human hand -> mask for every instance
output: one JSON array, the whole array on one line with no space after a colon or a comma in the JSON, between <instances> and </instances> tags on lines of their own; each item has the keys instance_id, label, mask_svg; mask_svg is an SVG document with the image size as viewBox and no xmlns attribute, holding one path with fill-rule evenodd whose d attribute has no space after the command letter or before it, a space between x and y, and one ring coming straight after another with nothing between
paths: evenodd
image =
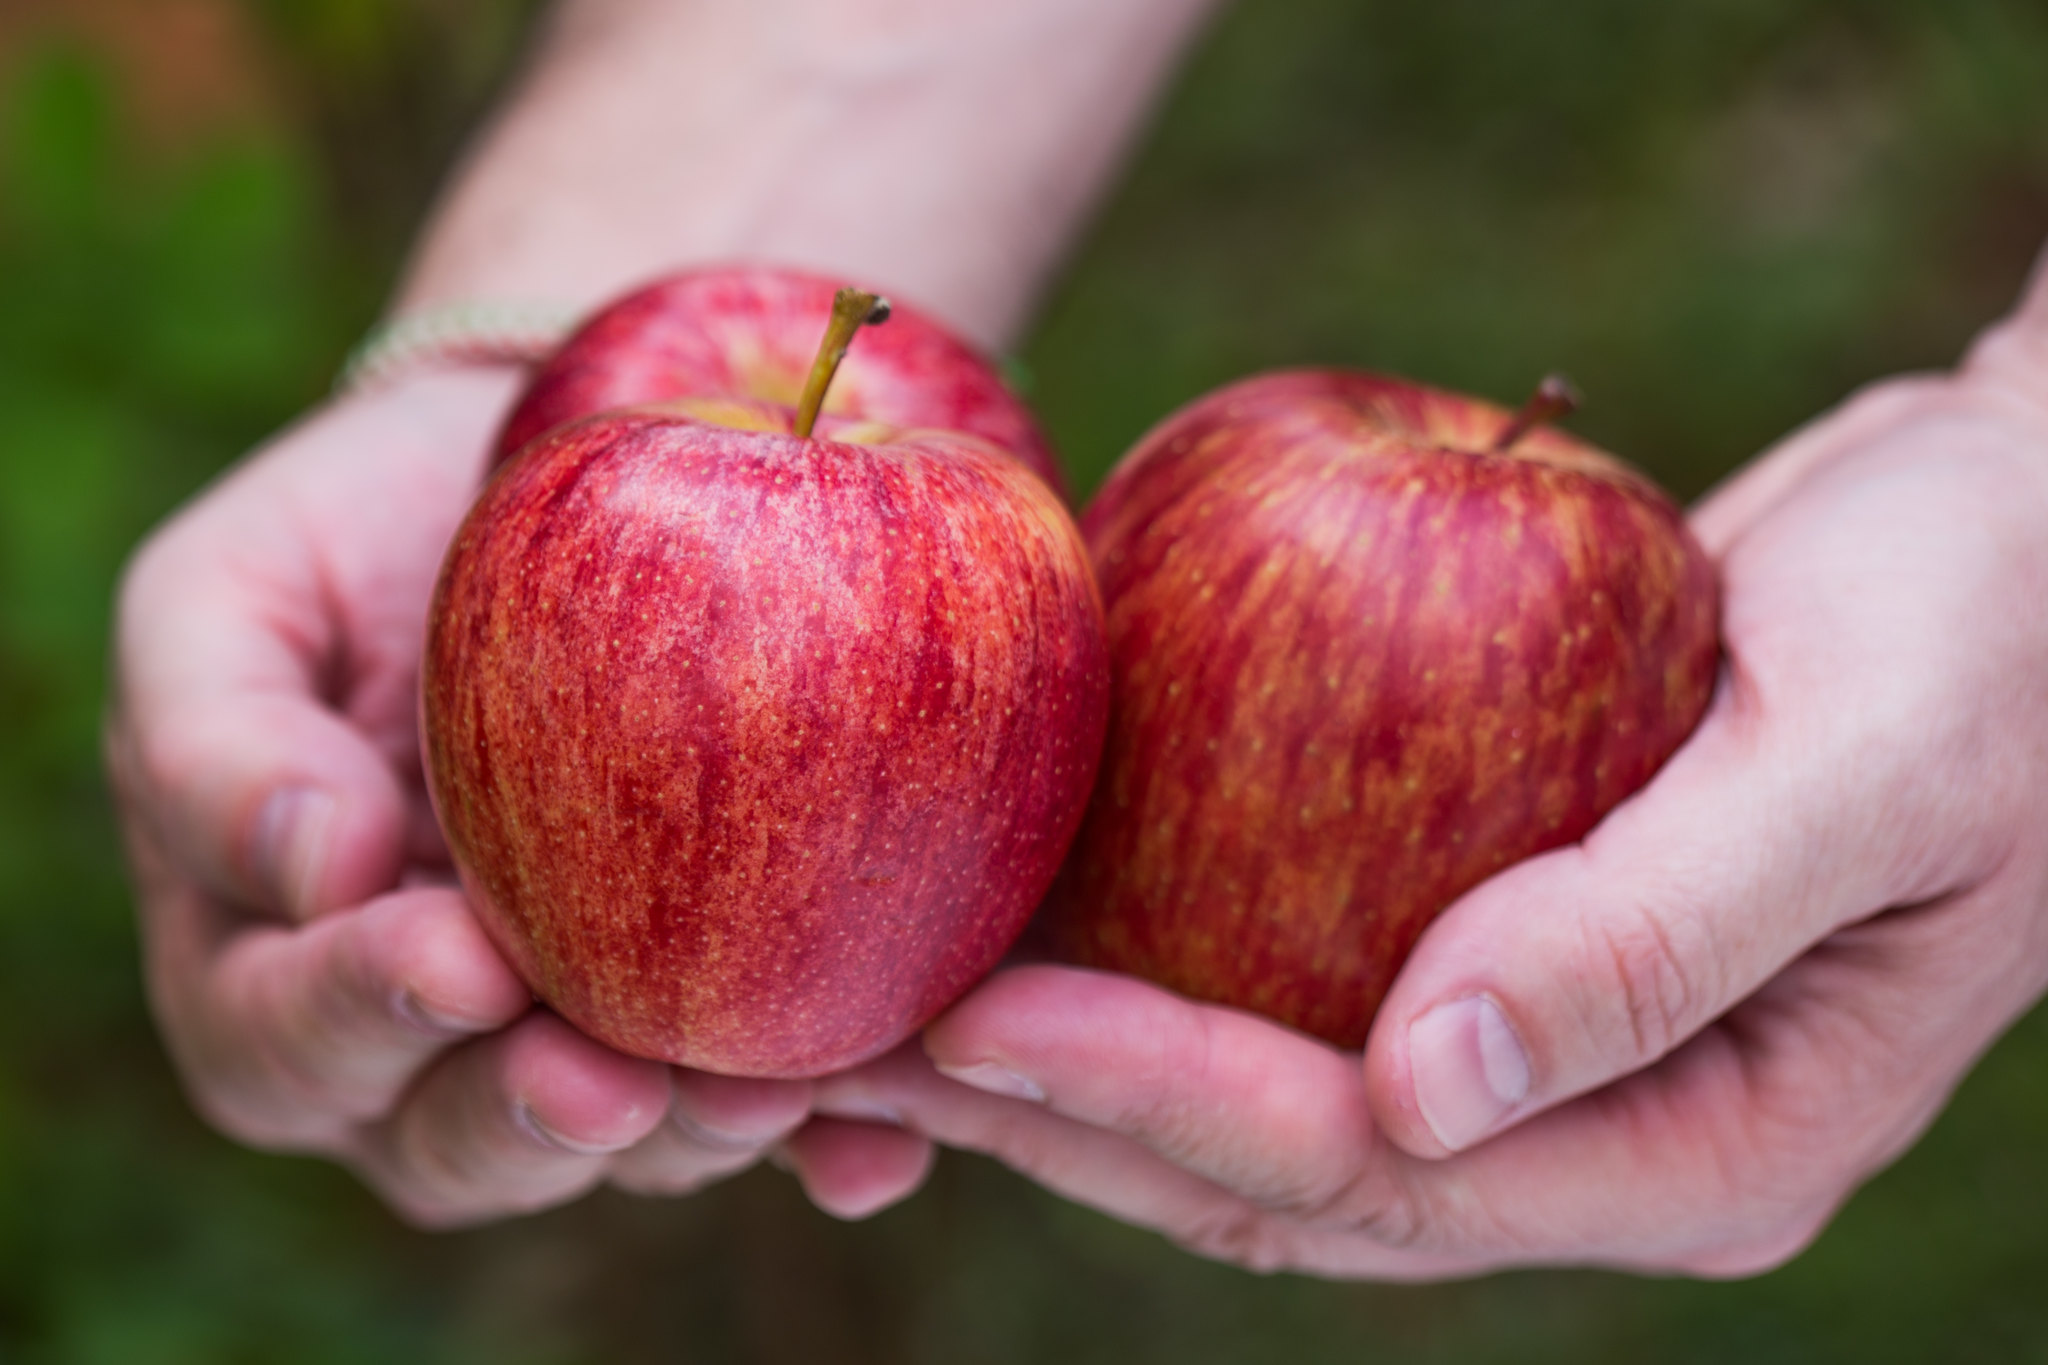
<instances>
[{"instance_id":1,"label":"human hand","mask_svg":"<svg viewBox=\"0 0 2048 1365\"><path fill-rule=\"evenodd\" d=\"M824 1207L852 1217L914 1189L929 1159L929 1143L892 1129L808 1118L809 1084L721 1081L611 1054L533 1006L454 892L419 778L413 699L427 597L445 544L476 489L490 432L512 393L509 373L422 378L329 408L274 442L156 534L132 564L122 594L108 754L139 884L150 991L170 1048L203 1112L244 1141L342 1157L416 1221L453 1222L555 1203L605 1178L641 1190L682 1190L778 1149ZM762 258L888 284L991 348L1002 345L1139 127L1150 99L1211 0L908 7L882 0L817 0L769 9L745 0L567 0L554 7L512 95L459 166L416 245L393 307L401 315L473 301L591 303L688 262ZM789 69L806 73L800 98L786 92ZM835 136L805 131L822 108ZM847 216L849 192L870 208Z\"/></svg>"},{"instance_id":2,"label":"human hand","mask_svg":"<svg viewBox=\"0 0 2048 1365\"><path fill-rule=\"evenodd\" d=\"M929 1166L929 1143L897 1130L809 1117L809 1083L723 1079L616 1054L539 1008L487 939L456 886L423 788L415 723L417 672L429 596L443 551L482 478L488 441L513 389L509 372L427 375L333 405L284 434L163 526L135 556L121 591L107 756L137 878L150 995L168 1045L197 1106L222 1131L257 1146L325 1154L352 1164L401 1214L421 1224L454 1224L558 1204L605 1180L639 1192L680 1193L745 1167L778 1148L825 1209L857 1217L908 1194Z\"/></svg>"},{"instance_id":3,"label":"human hand","mask_svg":"<svg viewBox=\"0 0 2048 1365\"><path fill-rule=\"evenodd\" d=\"M1133 979L1053 967L1019 967L986 983L910 1048L819 1089L820 1111L892 1119L946 1143L990 1153L1065 1194L1223 1260L1334 1275L1415 1279L1531 1263L1586 1263L1714 1276L1778 1265L1812 1240L1844 1197L1913 1142L1975 1059L2048 985L2048 437L2048 350L2040 323L1995 332L1957 375L1882 384L1794 436L1707 500L1692 523L1723 571L1725 668L1707 717L1663 771L1583 841L1511 868L1460 899L1426 932L1384 1004L1362 1060L1248 1014L1192 1003Z\"/></svg>"}]
</instances>

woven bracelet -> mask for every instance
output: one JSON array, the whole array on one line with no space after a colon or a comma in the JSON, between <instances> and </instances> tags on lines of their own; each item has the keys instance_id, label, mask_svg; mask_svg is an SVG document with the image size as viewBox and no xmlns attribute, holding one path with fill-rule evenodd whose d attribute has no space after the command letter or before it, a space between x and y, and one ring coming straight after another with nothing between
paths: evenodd
<instances>
[{"instance_id":1,"label":"woven bracelet","mask_svg":"<svg viewBox=\"0 0 2048 1365\"><path fill-rule=\"evenodd\" d=\"M420 370L485 365L536 365L546 360L574 328L581 314L566 305L477 301L445 304L392 318L376 326L352 352L336 380L336 393L352 393L380 387Z\"/></svg>"}]
</instances>

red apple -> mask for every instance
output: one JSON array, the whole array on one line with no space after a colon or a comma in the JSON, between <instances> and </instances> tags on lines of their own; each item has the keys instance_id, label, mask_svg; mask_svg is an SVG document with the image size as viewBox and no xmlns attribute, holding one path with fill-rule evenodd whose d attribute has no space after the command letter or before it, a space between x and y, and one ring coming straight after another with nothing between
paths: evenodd
<instances>
[{"instance_id":1,"label":"red apple","mask_svg":"<svg viewBox=\"0 0 2048 1365\"><path fill-rule=\"evenodd\" d=\"M819 276L761 266L722 266L672 276L627 295L595 314L537 373L499 435L501 460L550 427L604 411L686 397L714 397L796 404L832 306L836 282ZM984 356L928 316L898 303L888 327L862 332L832 386L826 414L907 429L955 430L979 436L1008 451L1064 493L1059 466L1030 412Z\"/></svg>"},{"instance_id":2,"label":"red apple","mask_svg":"<svg viewBox=\"0 0 2048 1365\"><path fill-rule=\"evenodd\" d=\"M1718 665L1716 575L1672 502L1644 478L1591 446L1475 399L1369 374L1325 370L1274 374L1235 384L1194 402L1148 434L1116 470L1082 521L1105 599L1112 667L1112 721L1098 787L1048 913L1051 940L1070 959L1145 976L1193 996L1255 1010L1346 1047L1360 1046L1391 980L1427 923L1461 893L1513 862L1578 839L1650 777L1693 728L1709 698Z\"/></svg>"},{"instance_id":3,"label":"red apple","mask_svg":"<svg viewBox=\"0 0 2048 1365\"><path fill-rule=\"evenodd\" d=\"M431 792L467 890L494 940L541 998L588 1034L626 1052L728 1074L801 1077L834 1071L884 1051L922 1025L998 961L1046 892L1084 811L1106 723L1107 669L1100 604L1077 530L1048 485L990 442L965 432L913 431L829 418L813 437L803 412L772 403L703 399L603 415L551 430L498 472L460 529L441 570L423 663L422 720Z\"/></svg>"}]
</instances>

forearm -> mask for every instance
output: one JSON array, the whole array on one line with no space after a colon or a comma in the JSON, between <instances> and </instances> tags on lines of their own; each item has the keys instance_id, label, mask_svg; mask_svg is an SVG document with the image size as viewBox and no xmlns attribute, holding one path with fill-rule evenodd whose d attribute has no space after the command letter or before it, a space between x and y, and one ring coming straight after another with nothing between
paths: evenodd
<instances>
[{"instance_id":1,"label":"forearm","mask_svg":"<svg viewBox=\"0 0 2048 1365\"><path fill-rule=\"evenodd\" d=\"M1209 0L565 0L524 82L458 174L428 227L398 298L401 310L453 299L502 298L592 303L659 272L698 260L742 258L817 268L904 293L990 346L1005 343L1022 323L1035 293L1117 164Z\"/></svg>"}]
</instances>

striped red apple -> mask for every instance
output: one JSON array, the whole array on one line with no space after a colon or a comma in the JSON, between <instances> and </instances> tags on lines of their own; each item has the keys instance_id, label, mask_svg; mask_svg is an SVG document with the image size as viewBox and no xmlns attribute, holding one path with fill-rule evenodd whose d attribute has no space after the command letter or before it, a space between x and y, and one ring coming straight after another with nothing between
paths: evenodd
<instances>
[{"instance_id":1,"label":"striped red apple","mask_svg":"<svg viewBox=\"0 0 2048 1365\"><path fill-rule=\"evenodd\" d=\"M1108 614L1113 719L1093 802L1047 912L1051 942L1072 961L1139 974L1199 998L1258 1011L1348 1048L1362 1045L1380 1000L1423 928L1458 895L1512 862L1578 839L1650 777L1696 725L1714 684L1718 658L1716 574L1671 501L1639 473L1541 422L1561 405L1552 389L1519 418L1480 400L1368 374L1321 369L1256 377L1203 397L1156 427L1120 464L1082 520Z\"/></svg>"},{"instance_id":2,"label":"striped red apple","mask_svg":"<svg viewBox=\"0 0 2048 1365\"><path fill-rule=\"evenodd\" d=\"M907 1037L997 962L1042 898L1078 825L1096 769L1106 720L1107 672L1100 603L1077 531L1052 489L1019 458L1035 429L956 396L988 393L971 351L920 342L937 398L927 409L1021 443L1005 450L974 429L905 429L918 405L875 379L857 412L823 402L836 365L875 299L844 290L825 344L793 406L747 388L553 423L497 471L451 544L436 591L423 663L422 724L431 793L467 891L491 937L543 1001L589 1034L626 1052L727 1074L809 1077L856 1064ZM763 355L732 342L728 371L751 374Z\"/></svg>"},{"instance_id":3,"label":"striped red apple","mask_svg":"<svg viewBox=\"0 0 2048 1365\"><path fill-rule=\"evenodd\" d=\"M505 459L548 428L601 412L683 398L725 398L793 406L799 401L838 286L835 280L786 268L721 264L680 273L630 293L596 313L538 371L499 433L498 456ZM886 328L862 333L830 386L826 416L878 422L900 430L927 429L967 432L1010 452L1057 490L1065 489L1059 466L1028 407L1012 393L993 364L936 320L898 301Z\"/></svg>"}]
</instances>

